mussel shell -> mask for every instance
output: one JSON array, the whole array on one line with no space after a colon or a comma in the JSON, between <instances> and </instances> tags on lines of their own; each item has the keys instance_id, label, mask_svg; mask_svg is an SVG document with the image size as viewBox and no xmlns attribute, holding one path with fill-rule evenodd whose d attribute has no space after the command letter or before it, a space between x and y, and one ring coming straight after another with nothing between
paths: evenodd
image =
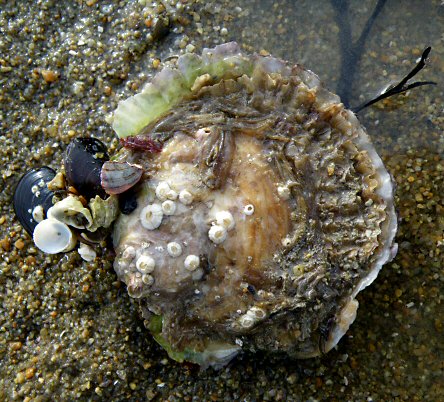
<instances>
[{"instance_id":1,"label":"mussel shell","mask_svg":"<svg viewBox=\"0 0 444 402\"><path fill-rule=\"evenodd\" d=\"M101 186L100 174L103 163L109 160L106 146L96 138L75 138L67 147L64 160L65 173L68 184L74 187L80 194L89 199L98 195L102 197L107 196Z\"/></svg>"},{"instance_id":2,"label":"mussel shell","mask_svg":"<svg viewBox=\"0 0 444 402\"><path fill-rule=\"evenodd\" d=\"M47 184L49 182L53 179L56 173L54 170L48 167L41 167L41 168L28 171L19 181L15 190L13 198L13 203L15 214L23 227L31 236L38 223L34 219L31 212L40 204L43 208L45 214L50 207L52 207L52 200L54 193L48 189ZM34 190L38 187L38 191Z\"/></svg>"}]
</instances>

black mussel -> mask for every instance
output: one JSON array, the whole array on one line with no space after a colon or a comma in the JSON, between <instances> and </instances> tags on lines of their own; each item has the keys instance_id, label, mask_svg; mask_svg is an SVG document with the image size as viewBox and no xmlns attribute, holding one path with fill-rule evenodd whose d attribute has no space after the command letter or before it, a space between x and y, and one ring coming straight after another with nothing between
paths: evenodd
<instances>
[{"instance_id":1,"label":"black mussel","mask_svg":"<svg viewBox=\"0 0 444 402\"><path fill-rule=\"evenodd\" d=\"M79 193L88 199L92 198L98 195L101 197L106 197L106 193L101 186L101 180L100 175L103 163L109 160L106 146L100 141L94 138L88 138L76 138L69 144L66 150L64 161L66 179L69 185L73 186Z\"/></svg>"},{"instance_id":2,"label":"black mussel","mask_svg":"<svg viewBox=\"0 0 444 402\"><path fill-rule=\"evenodd\" d=\"M56 172L52 169L48 167L43 167L28 171L20 180L15 190L13 198L13 204L15 213L22 226L31 236L39 221L43 219L47 211L52 205L52 200L54 193L48 189L47 185L55 176Z\"/></svg>"}]
</instances>

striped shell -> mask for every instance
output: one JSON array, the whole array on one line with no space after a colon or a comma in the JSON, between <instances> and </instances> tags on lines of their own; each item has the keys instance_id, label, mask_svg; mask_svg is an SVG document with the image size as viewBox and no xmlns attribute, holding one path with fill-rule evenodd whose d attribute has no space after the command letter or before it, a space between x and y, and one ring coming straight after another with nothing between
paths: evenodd
<instances>
[{"instance_id":1,"label":"striped shell","mask_svg":"<svg viewBox=\"0 0 444 402\"><path fill-rule=\"evenodd\" d=\"M101 184L106 193L111 195L120 194L126 191L135 185L140 179L143 173L143 168L139 165L132 164L125 162L108 161L103 164L100 175L101 179Z\"/></svg>"}]
</instances>

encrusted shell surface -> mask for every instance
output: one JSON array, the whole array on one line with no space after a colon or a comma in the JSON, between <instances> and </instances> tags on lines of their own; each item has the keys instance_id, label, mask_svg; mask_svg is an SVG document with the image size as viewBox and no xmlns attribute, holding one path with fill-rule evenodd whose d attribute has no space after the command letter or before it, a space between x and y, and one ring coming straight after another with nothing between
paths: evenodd
<instances>
[{"instance_id":1,"label":"encrusted shell surface","mask_svg":"<svg viewBox=\"0 0 444 402\"><path fill-rule=\"evenodd\" d=\"M117 256L114 266L118 275L127 285L131 296L139 299L148 325L156 340L177 360L189 360L204 365L221 366L238 353L242 345L249 350L283 351L295 357L311 357L330 350L354 321L357 307L356 294L374 280L382 266L391 256L397 227L391 179L365 132L352 112L345 109L338 97L325 89L316 75L298 65L292 66L276 58L244 55L234 42L203 51L202 57L190 55L179 57L177 70L165 69L139 94L120 103L113 120L113 126L119 136L135 135L162 143L162 151L157 154L125 150L118 160L141 165L147 173L145 180L136 187L137 209L119 217L114 227L113 239ZM165 201L168 188L178 195L173 215L164 215L156 225L146 225L144 211ZM142 254L155 261L149 281L143 281L135 263ZM173 242L182 247L181 255L171 257L166 247ZM215 238L218 227L224 236Z\"/></svg>"}]
</instances>

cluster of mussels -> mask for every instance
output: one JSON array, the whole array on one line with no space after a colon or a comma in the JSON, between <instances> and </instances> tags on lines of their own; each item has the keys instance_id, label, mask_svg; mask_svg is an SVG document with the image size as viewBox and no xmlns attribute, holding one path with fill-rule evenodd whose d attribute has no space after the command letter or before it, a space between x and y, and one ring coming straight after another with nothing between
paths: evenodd
<instances>
[{"instance_id":1,"label":"cluster of mussels","mask_svg":"<svg viewBox=\"0 0 444 402\"><path fill-rule=\"evenodd\" d=\"M101 177L102 167L109 158L105 145L95 138L76 138L67 148L63 162L63 169L58 173L47 167L31 170L22 177L16 188L14 196L14 206L17 217L29 234L31 234L37 247L46 253L53 254L70 251L75 248L80 239L79 254L87 261L93 260L96 256L94 246L105 240L109 234L112 222L116 219L118 212L118 199L114 195L109 196L101 185Z\"/></svg>"},{"instance_id":2,"label":"cluster of mussels","mask_svg":"<svg viewBox=\"0 0 444 402\"><path fill-rule=\"evenodd\" d=\"M298 65L292 66L276 58L242 54L237 44L230 43L204 50L202 56L188 54L180 57L175 68L165 68L138 94L120 103L110 122L124 146L110 161L95 155L94 160L100 162L98 186L88 202L79 195L67 194L46 212L49 220L82 230L81 237L89 239L96 230L111 234L116 255L114 270L127 287L129 295L138 300L147 328L173 359L221 368L242 350L280 352L301 358L316 356L333 348L354 320L358 305L355 295L374 280L382 266L395 252L394 238L397 227L391 179L365 132L352 112L346 110L338 98L323 87L316 75ZM70 167L65 160L65 173L69 184L85 195L70 176L78 169L77 162ZM133 201L128 208L117 208L118 198L125 199L129 193ZM38 229L45 219L34 229L34 240L38 246ZM97 195L101 190L108 194L108 199Z\"/></svg>"}]
</instances>

